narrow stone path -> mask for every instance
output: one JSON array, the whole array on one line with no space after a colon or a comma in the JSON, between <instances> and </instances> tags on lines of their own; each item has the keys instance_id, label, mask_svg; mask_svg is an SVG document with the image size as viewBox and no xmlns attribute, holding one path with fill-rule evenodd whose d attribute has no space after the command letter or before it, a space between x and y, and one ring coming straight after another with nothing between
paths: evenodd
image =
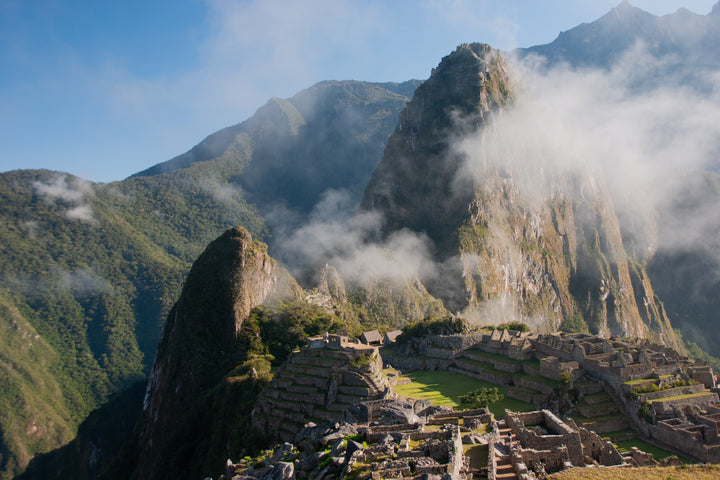
<instances>
[{"instance_id":1,"label":"narrow stone path","mask_svg":"<svg viewBox=\"0 0 720 480\"><path fill-rule=\"evenodd\" d=\"M501 480L506 480L519 479L512 464L509 454L503 454L496 449L495 448L496 467L496 479ZM512 443L518 441L512 436L510 428L507 427L504 421L498 423L500 437L508 452Z\"/></svg>"}]
</instances>

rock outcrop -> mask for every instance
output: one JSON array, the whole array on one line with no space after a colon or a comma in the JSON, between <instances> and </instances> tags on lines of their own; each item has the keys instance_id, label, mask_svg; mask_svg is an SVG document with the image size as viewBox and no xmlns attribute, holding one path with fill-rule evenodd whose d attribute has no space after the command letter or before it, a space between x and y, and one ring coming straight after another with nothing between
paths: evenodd
<instances>
[{"instance_id":1,"label":"rock outcrop","mask_svg":"<svg viewBox=\"0 0 720 480\"><path fill-rule=\"evenodd\" d=\"M249 233L239 226L229 230L209 245L193 266L188 276L181 296L169 315L149 382L141 416L140 455L138 469L142 478L153 478L159 465L168 461L169 449L176 442L188 442L187 433L178 432L178 419L194 408L209 402L207 395L230 371L244 360L243 344L238 337L241 325L253 308L271 299L299 294L299 289L292 278L268 256L266 245L252 239Z\"/></svg>"},{"instance_id":2,"label":"rock outcrop","mask_svg":"<svg viewBox=\"0 0 720 480\"><path fill-rule=\"evenodd\" d=\"M424 279L431 294L441 297L449 307L483 323L499 323L511 320L521 320L545 330L567 329L609 335L648 337L676 346L676 340L667 317L650 284L644 265L631 259L625 249L620 225L608 190L600 176L557 166L552 157L542 152L523 152L521 146L507 145L496 121L514 109L513 79L503 54L483 44L462 45L440 63L400 115L398 127L390 138L383 159L366 190L362 208L383 213L387 233L404 228L424 233L434 242L436 257L446 268L442 279ZM574 325L561 323L573 318Z\"/></svg>"}]
</instances>

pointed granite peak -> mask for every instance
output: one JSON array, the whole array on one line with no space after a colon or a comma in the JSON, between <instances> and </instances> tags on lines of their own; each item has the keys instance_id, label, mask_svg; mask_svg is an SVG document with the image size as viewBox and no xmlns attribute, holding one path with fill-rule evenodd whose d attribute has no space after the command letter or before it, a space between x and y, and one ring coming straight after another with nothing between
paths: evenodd
<instances>
[{"instance_id":1,"label":"pointed granite peak","mask_svg":"<svg viewBox=\"0 0 720 480\"><path fill-rule=\"evenodd\" d=\"M458 129L468 127L479 128L486 123L492 114L509 104L512 100L507 61L501 52L481 43L459 45L452 53L444 57L426 81L418 87L412 99L400 114L397 127L387 143L382 162L375 171L365 191L362 208L385 213L387 234L402 227L424 232L440 250L453 250L453 245L444 245L450 237L449 233L459 226L459 218L465 216L471 192L458 185L456 178L460 165L449 146Z\"/></svg>"}]
</instances>

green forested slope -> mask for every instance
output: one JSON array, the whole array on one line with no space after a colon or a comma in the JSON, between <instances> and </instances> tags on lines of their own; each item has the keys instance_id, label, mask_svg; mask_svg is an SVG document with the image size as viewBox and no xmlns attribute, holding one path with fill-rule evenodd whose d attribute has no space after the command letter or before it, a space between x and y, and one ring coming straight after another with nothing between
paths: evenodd
<instances>
[{"instance_id":1,"label":"green forested slope","mask_svg":"<svg viewBox=\"0 0 720 480\"><path fill-rule=\"evenodd\" d=\"M154 358L162 325L172 304L178 298L185 274L206 245L229 227L241 225L257 239L267 241L273 237L260 214L279 202L296 211L308 210L327 188L354 190L358 199L364 181L382 157L382 148L417 81L400 84L373 84L361 82L323 82L288 100L273 99L247 121L214 134L189 152L169 162L117 183L95 184L58 171L22 170L0 173L0 291L4 292L0 301L26 332L38 332L32 358L21 354L10 336L0 341L0 356L12 381L0 382L0 440L2 444L0 478L9 478L21 471L33 455L59 446L72 438L80 421L109 397L147 374ZM39 420L47 427L28 434L20 424L34 411L43 412ZM48 377L36 387L29 385L40 374ZM313 179L310 191L302 184ZM307 177L295 177L307 169Z\"/></svg>"}]
</instances>

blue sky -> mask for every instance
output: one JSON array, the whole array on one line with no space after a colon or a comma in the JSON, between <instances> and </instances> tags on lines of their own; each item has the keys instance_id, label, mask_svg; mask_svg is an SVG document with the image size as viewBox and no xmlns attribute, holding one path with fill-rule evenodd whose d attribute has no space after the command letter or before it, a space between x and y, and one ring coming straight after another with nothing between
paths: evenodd
<instances>
[{"instance_id":1,"label":"blue sky","mask_svg":"<svg viewBox=\"0 0 720 480\"><path fill-rule=\"evenodd\" d=\"M401 81L413 78L425 79L440 59L460 43L480 41L505 50L551 42L559 32L599 18L621 1L597 0L445 0L311 0L291 1L255 0L134 0L112 1L84 0L0 0L0 172L20 168L44 168L68 172L96 182L116 181L184 152L216 130L243 121L271 97L287 98L321 80ZM637 0L630 3L660 16L684 7L701 15L709 12L716 0Z\"/></svg>"}]
</instances>

